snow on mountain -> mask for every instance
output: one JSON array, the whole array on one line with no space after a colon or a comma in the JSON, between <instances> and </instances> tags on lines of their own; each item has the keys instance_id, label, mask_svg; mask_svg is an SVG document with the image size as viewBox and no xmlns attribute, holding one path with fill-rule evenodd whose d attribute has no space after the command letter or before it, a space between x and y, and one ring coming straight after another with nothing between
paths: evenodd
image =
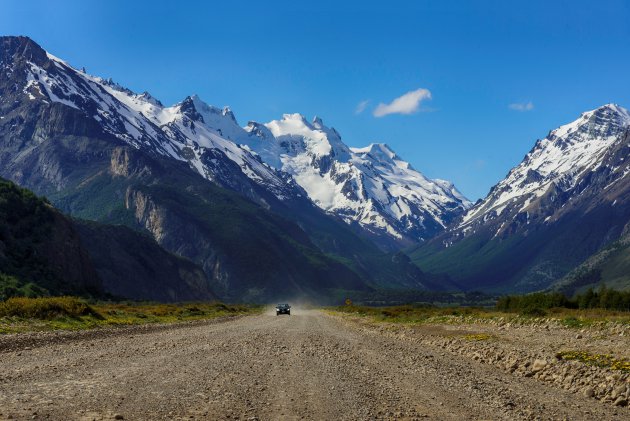
<instances>
[{"instance_id":1,"label":"snow on mountain","mask_svg":"<svg viewBox=\"0 0 630 421\"><path fill-rule=\"evenodd\" d=\"M630 126L630 113L624 108L614 104L608 104L594 110L583 113L577 120L551 131L546 138L539 140L519 165L512 169L504 180L495 185L486 198L467 212L459 228L466 228L478 222L499 217L509 208L511 215L526 211L532 202L553 190L566 192L574 188L584 176L597 170L604 161L604 157L613 145L620 140L621 136Z\"/></svg>"},{"instance_id":2,"label":"snow on mountain","mask_svg":"<svg viewBox=\"0 0 630 421\"><path fill-rule=\"evenodd\" d=\"M620 106L609 104L585 113L575 121L550 132L544 139L538 140L522 162L511 170L508 175L491 189L487 197L471 208L462 220L410 254L413 261L421 267L430 267L433 273L445 273L460 285L470 290L501 292L528 292L544 290L595 253L610 245L629 231L630 223L630 113ZM596 273L581 271L588 281L600 276Z\"/></svg>"},{"instance_id":3,"label":"snow on mountain","mask_svg":"<svg viewBox=\"0 0 630 421\"><path fill-rule=\"evenodd\" d=\"M373 144L364 148L348 148L335 128L326 127L318 116L310 123L301 114L285 114L281 120L275 120L263 125L251 122L246 129L251 136L242 140L270 165L289 173L317 205L326 211L342 217L348 224L357 223L375 234L386 233L399 240L423 240L441 230L471 204L449 182L429 179L400 158L385 144Z\"/></svg>"},{"instance_id":4,"label":"snow on mountain","mask_svg":"<svg viewBox=\"0 0 630 421\"><path fill-rule=\"evenodd\" d=\"M57 102L85 112L99 122L105 131L135 147L187 162L203 177L229 187L236 176L234 164L241 174L282 200L306 194L319 207L351 224L357 224L378 236L385 234L398 242L409 243L429 238L441 230L471 205L448 181L428 179L401 159L385 144L373 144L365 148L349 148L335 129L325 126L319 117L309 123L301 114L285 114L282 119L263 124L251 122L244 128L240 127L231 109L214 107L205 103L197 96L188 97L178 104L167 107L148 93L137 94L108 79L92 76L47 53L46 58L29 61L24 93L29 99Z\"/></svg>"},{"instance_id":5,"label":"snow on mountain","mask_svg":"<svg viewBox=\"0 0 630 421\"><path fill-rule=\"evenodd\" d=\"M189 97L180 103L167 108L148 93L137 94L107 79L92 76L73 68L63 61L49 54L47 55L53 66L47 66L31 63L24 92L32 100L43 97L44 101L58 102L88 113L101 124L104 130L137 148L145 148L157 153L188 162L205 178L216 181L230 181L217 179L230 177L225 166L216 160L225 157L236 164L247 177L282 199L299 192L287 177L265 164L252 152L230 140L234 132L245 133L238 125L234 116L228 108L220 109L205 104L197 96Z\"/></svg>"}]
</instances>

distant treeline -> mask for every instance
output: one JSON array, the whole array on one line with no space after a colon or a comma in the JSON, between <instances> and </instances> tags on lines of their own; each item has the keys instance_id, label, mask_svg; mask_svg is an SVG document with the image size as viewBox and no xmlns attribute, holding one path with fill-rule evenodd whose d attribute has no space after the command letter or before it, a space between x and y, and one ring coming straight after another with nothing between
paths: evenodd
<instances>
[{"instance_id":1,"label":"distant treeline","mask_svg":"<svg viewBox=\"0 0 630 421\"><path fill-rule=\"evenodd\" d=\"M474 291L472 292L458 292L454 293L450 292L386 289L380 289L373 291L365 291L357 292L339 291L339 298L332 304L341 305L345 302L346 298L350 298L353 303L357 305L376 307L380 307L406 305L430 305L439 307L446 306L459 306L466 307L471 306L492 307L496 301L497 296Z\"/></svg>"},{"instance_id":2,"label":"distant treeline","mask_svg":"<svg viewBox=\"0 0 630 421\"><path fill-rule=\"evenodd\" d=\"M497 310L508 312L518 312L534 315L550 308L591 309L597 308L601 309L625 311L630 311L630 291L624 292L611 289L602 286L599 291L595 291L591 288L584 293L576 295L574 298L568 298L561 293L535 293L524 295L510 295L499 298L496 305Z\"/></svg>"}]
</instances>

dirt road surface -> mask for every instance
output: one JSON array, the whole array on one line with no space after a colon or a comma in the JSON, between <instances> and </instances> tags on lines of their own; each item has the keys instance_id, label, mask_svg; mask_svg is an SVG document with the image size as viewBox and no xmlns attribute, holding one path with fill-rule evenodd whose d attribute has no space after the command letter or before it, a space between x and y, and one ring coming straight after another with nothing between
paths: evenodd
<instances>
[{"instance_id":1,"label":"dirt road surface","mask_svg":"<svg viewBox=\"0 0 630 421\"><path fill-rule=\"evenodd\" d=\"M0 419L100 420L105 419L145 420L162 419L320 420L419 419L454 420L498 420L537 419L604 420L627 419L628 411L526 378L516 376L438 348L422 347L384 335L369 335L348 323L316 310L295 310L292 316L276 316L271 312L224 322L211 322L165 328L102 334L67 335L60 339L58 334L47 334L32 343L14 338L3 338L0 342Z\"/></svg>"}]
</instances>

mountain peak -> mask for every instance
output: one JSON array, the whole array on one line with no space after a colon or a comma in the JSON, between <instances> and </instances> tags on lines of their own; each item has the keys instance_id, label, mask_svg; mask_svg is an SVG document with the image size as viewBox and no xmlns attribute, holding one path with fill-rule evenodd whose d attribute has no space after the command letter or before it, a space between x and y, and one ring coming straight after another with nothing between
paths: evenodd
<instances>
[{"instance_id":1,"label":"mountain peak","mask_svg":"<svg viewBox=\"0 0 630 421\"><path fill-rule=\"evenodd\" d=\"M452 220L461 214L470 204L451 184L440 180L436 182L427 178L404 161L385 143L374 143L364 148L349 148L335 129L325 126L321 118L315 117L310 124L301 114L285 114L281 120L274 120L264 125L268 130L268 138L276 141L249 143L265 162L292 175L296 182L316 205L327 212L339 216L347 223L360 225L372 234L403 243L428 237L441 230ZM250 123L247 132L263 137L256 123Z\"/></svg>"},{"instance_id":2,"label":"mountain peak","mask_svg":"<svg viewBox=\"0 0 630 421\"><path fill-rule=\"evenodd\" d=\"M194 94L190 96L189 97L192 104L196 109L198 111L202 111L204 108L209 107L208 104L203 101L198 94Z\"/></svg>"},{"instance_id":3,"label":"mountain peak","mask_svg":"<svg viewBox=\"0 0 630 421\"><path fill-rule=\"evenodd\" d=\"M620 113L624 113L627 114L628 110L616 103L607 103L597 109L608 109L613 110Z\"/></svg>"},{"instance_id":4,"label":"mountain peak","mask_svg":"<svg viewBox=\"0 0 630 421\"><path fill-rule=\"evenodd\" d=\"M541 198L552 187L564 192L572 191L585 175L592 173L601 167L611 148L615 149L630 126L630 112L617 104L608 103L593 110L582 113L579 118L552 131L544 139L537 141L532 149L518 166L511 169L506 178L494 186L487 197L481 203L470 210L464 218L462 227L473 220L482 220L491 210L500 214L507 206L515 206L518 211L524 211L534 198Z\"/></svg>"},{"instance_id":5,"label":"mountain peak","mask_svg":"<svg viewBox=\"0 0 630 421\"><path fill-rule=\"evenodd\" d=\"M98 78L98 79L102 84L120 92L123 92L129 95L133 95L134 93L129 89L115 82L111 77L106 79Z\"/></svg>"},{"instance_id":6,"label":"mountain peak","mask_svg":"<svg viewBox=\"0 0 630 421\"><path fill-rule=\"evenodd\" d=\"M32 60L19 58L26 72L20 73L25 91L21 97L30 101L38 100L38 92L52 100L87 112L108 132L133 146L180 160L186 160L194 170L209 179L257 195L248 183L240 185L244 176L282 201L306 195L312 202L325 211L340 217L349 224L359 224L368 232L383 239L383 244L405 244L433 234L443 228L447 222L462 212L465 205L450 192L412 169L400 159L393 160L395 153L385 144L370 145L373 155L361 157L353 154L334 128L326 126L318 115L311 120L298 113L287 114L264 125L253 122L245 129L239 126L229 107L219 108L206 104L196 93L171 107L157 106L157 101L148 93L136 94L109 80L87 75L40 50L46 65L31 66ZM11 43L11 52L36 50L27 39L6 39L5 43Z\"/></svg>"},{"instance_id":7,"label":"mountain peak","mask_svg":"<svg viewBox=\"0 0 630 421\"><path fill-rule=\"evenodd\" d=\"M273 139L273 135L271 132L264 124L253 121L249 121L245 129L249 133L263 139Z\"/></svg>"},{"instance_id":8,"label":"mountain peak","mask_svg":"<svg viewBox=\"0 0 630 421\"><path fill-rule=\"evenodd\" d=\"M200 121L209 124L218 117L226 117L236 124L237 122L235 117L230 108L226 106L222 109L208 104L201 99L196 93L187 97L179 104L181 112L186 115L194 121Z\"/></svg>"},{"instance_id":9,"label":"mountain peak","mask_svg":"<svg viewBox=\"0 0 630 421\"><path fill-rule=\"evenodd\" d=\"M152 96L149 92L145 91L142 94L138 95L138 98L154 105L161 107L163 107L163 104L157 99Z\"/></svg>"},{"instance_id":10,"label":"mountain peak","mask_svg":"<svg viewBox=\"0 0 630 421\"><path fill-rule=\"evenodd\" d=\"M374 150L377 150L384 153L395 155L394 151L393 150L388 144L384 143L373 143L369 146Z\"/></svg>"},{"instance_id":11,"label":"mountain peak","mask_svg":"<svg viewBox=\"0 0 630 421\"><path fill-rule=\"evenodd\" d=\"M593 114L598 115L613 115L619 118L619 124L630 124L630 112L626 109L618 104L612 103L608 103L592 111Z\"/></svg>"},{"instance_id":12,"label":"mountain peak","mask_svg":"<svg viewBox=\"0 0 630 421\"><path fill-rule=\"evenodd\" d=\"M574 121L564 125L550 132L547 139L551 141L555 141L560 138L570 137L573 138L577 133L582 133L581 137L585 140L597 138L609 137L624 129L630 125L630 112L626 109L616 104L609 103L593 110L582 113L580 117Z\"/></svg>"},{"instance_id":13,"label":"mountain peak","mask_svg":"<svg viewBox=\"0 0 630 421\"><path fill-rule=\"evenodd\" d=\"M222 111L222 115L227 117L231 119L234 123L237 123L236 119L234 114L229 106L225 106Z\"/></svg>"},{"instance_id":14,"label":"mountain peak","mask_svg":"<svg viewBox=\"0 0 630 421\"><path fill-rule=\"evenodd\" d=\"M360 148L351 148L352 152L359 154L370 154L375 157L386 158L390 160L397 158L395 152L385 143L372 143L366 147Z\"/></svg>"},{"instance_id":15,"label":"mountain peak","mask_svg":"<svg viewBox=\"0 0 630 421\"><path fill-rule=\"evenodd\" d=\"M0 63L6 63L17 60L20 58L41 66L48 60L47 54L45 50L30 38L25 36L2 36L0 39Z\"/></svg>"},{"instance_id":16,"label":"mountain peak","mask_svg":"<svg viewBox=\"0 0 630 421\"><path fill-rule=\"evenodd\" d=\"M191 120L199 122L199 121L203 122L203 118L199 112L195 103L199 101L199 97L196 95L191 95L193 96L188 96L180 103L178 105L181 112L183 114L190 118Z\"/></svg>"},{"instance_id":17,"label":"mountain peak","mask_svg":"<svg viewBox=\"0 0 630 421\"><path fill-rule=\"evenodd\" d=\"M299 113L284 113L281 120L286 121L299 122L303 123L308 126L310 126L310 125L304 115L303 115Z\"/></svg>"},{"instance_id":18,"label":"mountain peak","mask_svg":"<svg viewBox=\"0 0 630 421\"><path fill-rule=\"evenodd\" d=\"M316 128L318 129L322 129L324 126L323 120L318 116L315 116L312 121L312 125Z\"/></svg>"}]
</instances>

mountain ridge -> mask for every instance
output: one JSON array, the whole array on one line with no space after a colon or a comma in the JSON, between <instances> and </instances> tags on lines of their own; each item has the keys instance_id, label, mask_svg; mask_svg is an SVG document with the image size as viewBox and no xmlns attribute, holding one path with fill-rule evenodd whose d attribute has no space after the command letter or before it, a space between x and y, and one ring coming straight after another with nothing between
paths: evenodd
<instances>
[{"instance_id":1,"label":"mountain ridge","mask_svg":"<svg viewBox=\"0 0 630 421\"><path fill-rule=\"evenodd\" d=\"M230 111L209 107L198 112L192 97L172 107L164 107L148 93L134 94L111 81L92 77L42 53L36 63L18 54L26 42L34 52L38 48L32 41L16 38L3 41L2 67L11 69L0 76L0 174L49 197L61 210L79 218L122 224L150 233L160 246L201 266L222 298L229 300L267 300L280 293L283 297L308 294L322 298L334 290L369 290L374 286L423 288L428 279L409 261L384 254L333 215L327 215L308 200L304 192L291 178L267 165L247 148L222 137L199 120L217 116L221 122L234 121Z\"/></svg>"},{"instance_id":2,"label":"mountain ridge","mask_svg":"<svg viewBox=\"0 0 630 421\"><path fill-rule=\"evenodd\" d=\"M285 114L281 120L275 120L265 124L267 132L255 131L258 126L250 124L247 128L249 132L257 134L256 138L245 139L250 147L272 166L279 167L291 174L320 208L338 215L348 223L357 223L364 226L373 236L386 235L396 242L406 245L425 240L445 228L447 224L461 214L470 204L450 183L445 187L443 180L430 180L400 158L384 143L375 143L363 148L348 147L335 129L325 126L321 118L317 117L310 123L301 114Z\"/></svg>"},{"instance_id":3,"label":"mountain ridge","mask_svg":"<svg viewBox=\"0 0 630 421\"><path fill-rule=\"evenodd\" d=\"M369 153L356 153L343 143L337 131L324 125L319 116L309 123L301 114L285 114L282 119L263 124L251 122L244 128L239 126L233 113L228 107L222 109L206 104L196 95L189 96L179 103L167 107L146 92L137 94L108 79L92 76L71 66L64 61L46 52L31 41L31 49L37 52L38 60L27 62L27 84L22 90L32 100L43 98L81 110L100 124L104 130L134 147L145 149L174 159L186 161L204 177L247 195L251 199L264 204L264 194L252 193L252 189L262 188L280 200L306 196L326 212L338 216L347 223L364 228L371 239L382 239L381 246L392 249L426 239L445 228L446 224L463 212L470 204L451 184L445 189L440 180L436 182L425 177L406 163L399 165L389 162L395 157L377 156L388 159L384 163ZM334 203L321 197L322 188L334 189ZM238 168L226 169L226 160L232 161ZM406 182L413 183L414 193L405 188ZM249 178L235 183L233 179L239 176ZM396 156L397 163L405 162Z\"/></svg>"},{"instance_id":4,"label":"mountain ridge","mask_svg":"<svg viewBox=\"0 0 630 421\"><path fill-rule=\"evenodd\" d=\"M447 273L455 281L470 288L480 287L488 290L501 291L511 288L523 292L546 288L600 249L619 238L630 222L630 164L627 158L630 154L630 113L624 108L614 104L608 104L584 113L579 118L552 131L544 139L538 140L520 164L514 167L507 176L493 187L486 198L482 199L466 213L458 223L423 246L411 250L413 260L425 271Z\"/></svg>"},{"instance_id":5,"label":"mountain ridge","mask_svg":"<svg viewBox=\"0 0 630 421\"><path fill-rule=\"evenodd\" d=\"M47 196L64 211L83 218L121 223L150 233L161 246L200 265L227 298L262 299L274 289L286 287L298 294L325 290L379 288L442 289L460 285L492 291L544 289L606 245L618 239L629 223L630 202L628 195L630 112L615 104L607 104L549 132L545 138L538 140L522 161L480 201L472 205L450 182L427 178L400 157L385 143L373 143L365 147L348 147L335 128L327 126L318 115L310 121L297 112L266 123L251 121L242 128L230 108L209 106L195 94L168 108L146 91L138 95L108 79L88 75L48 53L28 38L6 37L2 39L0 91L1 174ZM256 259L255 247L269 253L265 274L249 270ZM419 270L398 252L406 246ZM339 283L323 278L337 271ZM229 237L228 226L243 233Z\"/></svg>"}]
</instances>

